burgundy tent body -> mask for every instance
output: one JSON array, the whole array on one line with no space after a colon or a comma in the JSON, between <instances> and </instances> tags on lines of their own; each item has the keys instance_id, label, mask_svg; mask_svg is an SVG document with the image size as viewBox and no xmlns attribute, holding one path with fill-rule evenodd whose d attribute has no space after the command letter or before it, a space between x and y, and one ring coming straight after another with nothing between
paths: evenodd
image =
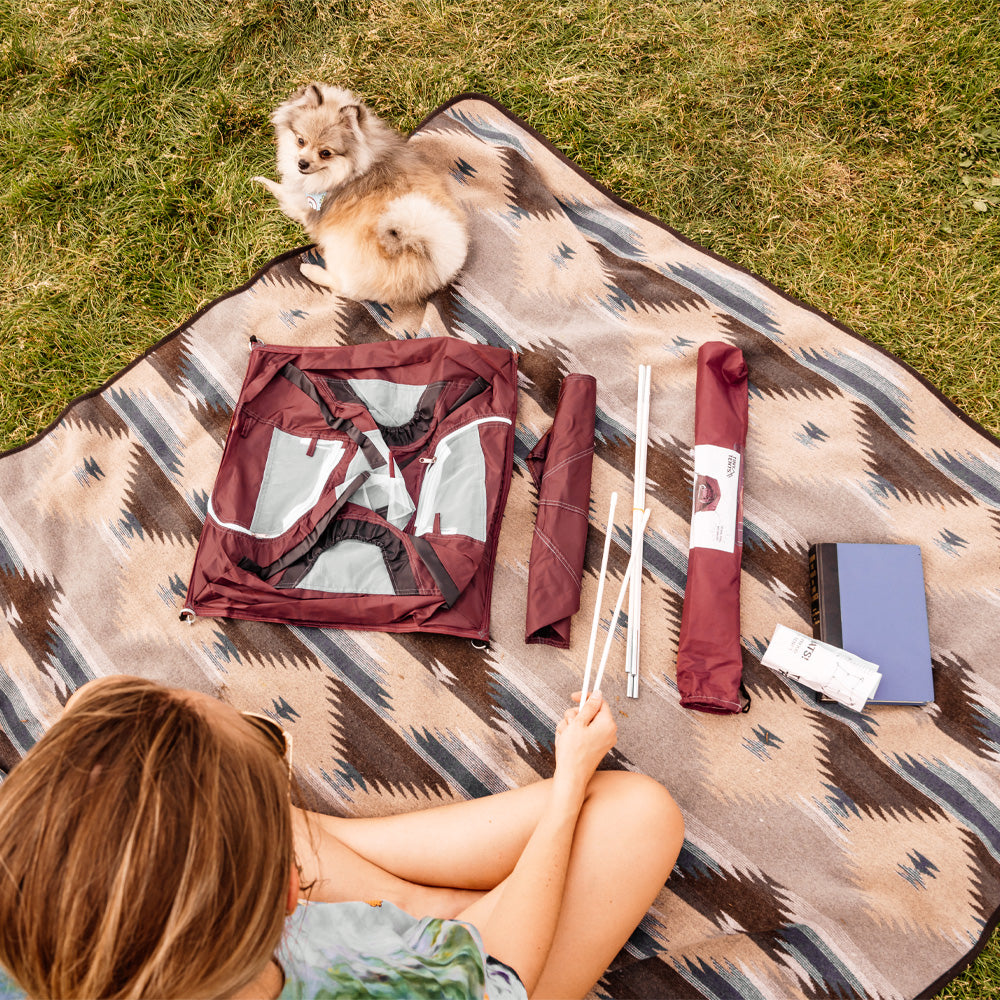
<instances>
[{"instance_id":1,"label":"burgundy tent body","mask_svg":"<svg viewBox=\"0 0 1000 1000\"><path fill-rule=\"evenodd\" d=\"M513 352L450 338L427 338L342 347L291 348L253 343L245 382L235 409L195 559L184 616L201 615L396 632L423 631L488 638L494 560L501 521L510 485L517 400L517 357Z\"/></svg>"},{"instance_id":2,"label":"burgundy tent body","mask_svg":"<svg viewBox=\"0 0 1000 1000\"><path fill-rule=\"evenodd\" d=\"M526 620L526 643L545 643L563 649L569 648L571 619L579 607L588 527L596 413L596 379L590 375L570 374L563 380L553 424L527 456L527 465L539 492L538 507L530 555Z\"/></svg>"},{"instance_id":3,"label":"burgundy tent body","mask_svg":"<svg viewBox=\"0 0 1000 1000\"><path fill-rule=\"evenodd\" d=\"M677 657L677 682L682 706L713 713L733 713L745 710L741 698L742 660L740 637L740 585L742 546L742 499L745 447L748 425L748 374L741 350L720 342L709 342L698 350L695 428L695 482L687 576Z\"/></svg>"}]
</instances>

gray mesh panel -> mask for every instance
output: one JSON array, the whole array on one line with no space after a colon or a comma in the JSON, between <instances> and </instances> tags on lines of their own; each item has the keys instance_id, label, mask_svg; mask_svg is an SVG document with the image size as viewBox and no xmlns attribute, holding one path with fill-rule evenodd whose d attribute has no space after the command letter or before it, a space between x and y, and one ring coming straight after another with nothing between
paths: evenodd
<instances>
[{"instance_id":1,"label":"gray mesh panel","mask_svg":"<svg viewBox=\"0 0 1000 1000\"><path fill-rule=\"evenodd\" d=\"M312 568L297 584L297 588L339 593L393 595L395 591L379 546L354 539L346 539L336 543L321 554Z\"/></svg>"},{"instance_id":2,"label":"gray mesh panel","mask_svg":"<svg viewBox=\"0 0 1000 1000\"><path fill-rule=\"evenodd\" d=\"M413 513L414 505L408 493L401 473L397 469L394 476L389 476L389 463L374 473L360 448L353 457L343 477L343 482L337 489L337 496L341 494L345 485L362 472L370 473L368 481L352 495L351 502L377 511L387 508L385 519L399 529L403 529ZM379 431L369 431L367 436L388 461L389 451Z\"/></svg>"},{"instance_id":3,"label":"gray mesh panel","mask_svg":"<svg viewBox=\"0 0 1000 1000\"><path fill-rule=\"evenodd\" d=\"M435 515L440 514L440 529L442 534L462 534L483 542L486 537L486 469L477 422L448 435L439 442L435 450L435 461L426 474L421 487L414 530L417 535L433 531Z\"/></svg>"},{"instance_id":4,"label":"gray mesh panel","mask_svg":"<svg viewBox=\"0 0 1000 1000\"><path fill-rule=\"evenodd\" d=\"M367 408L372 417L377 423L387 427L396 427L404 425L412 419L423 394L427 390L427 385L405 385L385 380L369 379L349 379L348 383Z\"/></svg>"},{"instance_id":5,"label":"gray mesh panel","mask_svg":"<svg viewBox=\"0 0 1000 1000\"><path fill-rule=\"evenodd\" d=\"M311 443L310 439L289 434L277 428L273 428L262 481L250 527L252 533L260 536L273 537L287 530L316 504L329 477L345 452L344 444L334 440L316 440L313 456L306 455Z\"/></svg>"}]
</instances>

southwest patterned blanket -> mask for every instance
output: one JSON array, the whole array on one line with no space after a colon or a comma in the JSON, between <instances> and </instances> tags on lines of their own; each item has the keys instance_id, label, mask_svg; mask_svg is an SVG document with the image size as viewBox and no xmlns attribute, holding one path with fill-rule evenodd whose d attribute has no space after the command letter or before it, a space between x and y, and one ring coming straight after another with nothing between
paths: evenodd
<instances>
[{"instance_id":1,"label":"southwest patterned blanket","mask_svg":"<svg viewBox=\"0 0 1000 1000\"><path fill-rule=\"evenodd\" d=\"M624 698L622 621L603 688L618 715L621 738L608 766L648 771L671 789L687 817L687 839L675 872L594 995L729 998L909 998L933 994L984 940L1000 907L1000 627L1000 447L901 362L824 316L702 249L602 189L525 124L486 98L464 95L435 112L414 135L453 177L470 214L473 250L459 281L417 310L346 302L300 277L298 250L269 263L243 287L210 305L100 390L75 402L37 441L0 459L0 764L9 769L57 714L67 692L93 676L126 671L216 693L240 708L269 712L293 732L299 780L319 808L346 815L382 814L503 789L552 773L554 727L582 676L611 490L631 495L637 365L653 366L648 466L651 514L645 547L641 697ZM442 335L515 349L521 356L514 476L497 554L490 643L423 634L364 633L203 618L188 626L177 620L252 334L269 344L329 345ZM923 549L937 700L924 708L882 708L861 714L815 702L812 694L762 667L759 659L776 623L809 631L807 546L821 540L917 543ZM742 606L743 675L754 704L745 716L710 716L681 709L675 685L675 659L687 560L696 352L709 339L741 347L750 371ZM551 423L562 378L571 371L597 376L597 438L582 602L569 651L524 643L524 610L536 493L523 459ZM614 593L626 565L629 537L621 517L613 533L607 593Z\"/></svg>"}]
</instances>

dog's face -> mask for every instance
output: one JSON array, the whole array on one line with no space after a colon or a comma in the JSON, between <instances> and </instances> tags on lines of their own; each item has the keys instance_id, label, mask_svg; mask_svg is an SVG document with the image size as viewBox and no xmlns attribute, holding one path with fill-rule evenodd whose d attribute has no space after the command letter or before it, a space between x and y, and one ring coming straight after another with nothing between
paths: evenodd
<instances>
[{"instance_id":1,"label":"dog's face","mask_svg":"<svg viewBox=\"0 0 1000 1000\"><path fill-rule=\"evenodd\" d=\"M371 155L367 147L364 128L368 113L363 104L349 91L321 84L313 83L301 89L276 109L271 119L276 129L277 147L277 167L284 183L297 186L304 192L315 193L332 189L365 171L371 163Z\"/></svg>"}]
</instances>

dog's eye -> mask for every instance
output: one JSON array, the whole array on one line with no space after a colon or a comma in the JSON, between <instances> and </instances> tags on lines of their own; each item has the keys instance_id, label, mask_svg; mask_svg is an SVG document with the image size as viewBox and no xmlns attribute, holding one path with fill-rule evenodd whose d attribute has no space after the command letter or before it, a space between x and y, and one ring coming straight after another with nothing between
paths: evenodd
<instances>
[{"instance_id":1,"label":"dog's eye","mask_svg":"<svg viewBox=\"0 0 1000 1000\"><path fill-rule=\"evenodd\" d=\"M297 142L299 147L304 147L306 143L305 142L304 138L300 137L298 137Z\"/></svg>"},{"instance_id":2,"label":"dog's eye","mask_svg":"<svg viewBox=\"0 0 1000 1000\"><path fill-rule=\"evenodd\" d=\"M322 149L319 154L322 159L328 159L334 154L328 149Z\"/></svg>"}]
</instances>

